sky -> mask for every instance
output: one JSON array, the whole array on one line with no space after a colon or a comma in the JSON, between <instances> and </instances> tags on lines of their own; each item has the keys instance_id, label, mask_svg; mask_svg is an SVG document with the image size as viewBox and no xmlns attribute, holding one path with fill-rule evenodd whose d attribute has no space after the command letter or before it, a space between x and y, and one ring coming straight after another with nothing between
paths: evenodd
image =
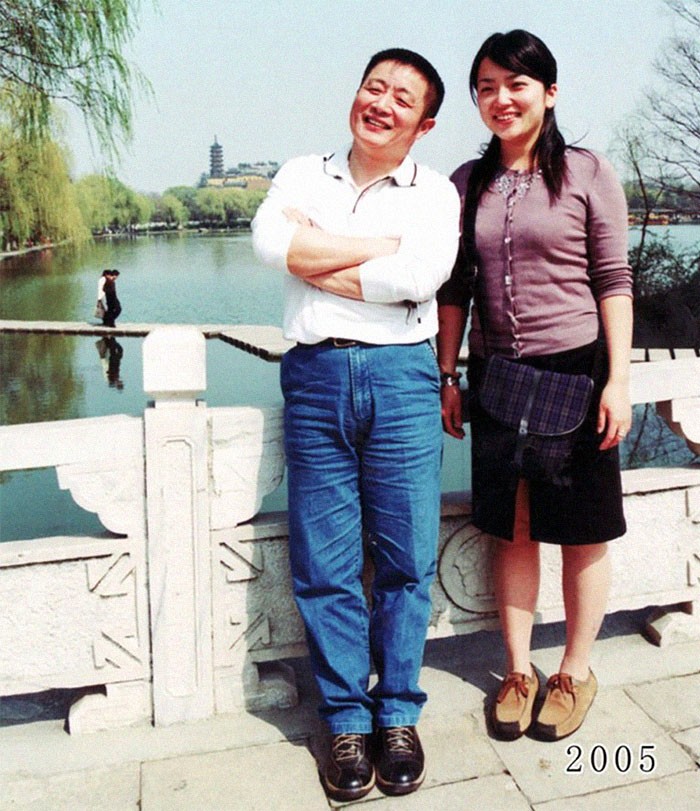
<instances>
[{"instance_id":1,"label":"sky","mask_svg":"<svg viewBox=\"0 0 700 811\"><path fill-rule=\"evenodd\" d=\"M545 41L559 63L557 119L566 138L614 157L614 133L630 117L648 89L658 82L653 69L673 31L673 18L661 0L339 0L155 0L142 0L139 29L126 53L152 83L153 97L135 96L132 142L115 168L118 178L140 192L161 192L174 185L194 185L209 168L209 148L215 137L223 148L226 168L242 162L284 161L296 155L327 152L349 143L348 111L365 65L373 53L388 47L405 47L419 52L434 64L446 84L446 97L434 130L417 144L413 152L415 158L446 174L476 154L488 135L468 94L468 76L471 60L485 38L494 32L526 27ZM80 115L69 112L65 139L73 157L72 173L76 178L102 169L105 163L91 145Z\"/></svg>"}]
</instances>

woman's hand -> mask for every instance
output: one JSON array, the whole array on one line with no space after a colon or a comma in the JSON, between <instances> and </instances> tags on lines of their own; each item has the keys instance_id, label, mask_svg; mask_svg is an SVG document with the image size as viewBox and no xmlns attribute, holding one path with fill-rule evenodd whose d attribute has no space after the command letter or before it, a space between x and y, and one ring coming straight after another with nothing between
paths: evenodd
<instances>
[{"instance_id":1,"label":"woman's hand","mask_svg":"<svg viewBox=\"0 0 700 811\"><path fill-rule=\"evenodd\" d=\"M602 392L599 409L597 428L599 434L604 434L599 450L606 450L618 445L630 430L632 418L628 384L621 382L609 381Z\"/></svg>"},{"instance_id":2,"label":"woman's hand","mask_svg":"<svg viewBox=\"0 0 700 811\"><path fill-rule=\"evenodd\" d=\"M458 439L463 439L465 434L462 425L462 415L461 392L459 386L455 385L443 385L441 388L441 411L444 430L450 435Z\"/></svg>"}]
</instances>

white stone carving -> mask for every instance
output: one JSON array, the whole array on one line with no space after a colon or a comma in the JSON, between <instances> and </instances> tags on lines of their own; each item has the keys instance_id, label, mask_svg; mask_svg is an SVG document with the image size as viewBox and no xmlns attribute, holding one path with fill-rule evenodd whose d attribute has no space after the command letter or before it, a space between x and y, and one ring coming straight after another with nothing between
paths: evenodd
<instances>
[{"instance_id":1,"label":"white stone carving","mask_svg":"<svg viewBox=\"0 0 700 811\"><path fill-rule=\"evenodd\" d=\"M97 639L93 641L93 656L96 668L100 669L110 665L120 669L127 667L133 662L141 663L138 638L131 634L124 635L118 632L109 633L102 631Z\"/></svg>"},{"instance_id":2,"label":"white stone carving","mask_svg":"<svg viewBox=\"0 0 700 811\"><path fill-rule=\"evenodd\" d=\"M662 402L657 403L657 412L665 419L672 431L685 440L689 448L696 454L700 454L700 398L694 397Z\"/></svg>"},{"instance_id":3,"label":"white stone carving","mask_svg":"<svg viewBox=\"0 0 700 811\"><path fill-rule=\"evenodd\" d=\"M196 397L206 390L206 348L204 335L196 326L162 326L149 333L143 343L143 376L145 393L156 398L157 403L176 402L193 403Z\"/></svg>"},{"instance_id":4,"label":"white stone carving","mask_svg":"<svg viewBox=\"0 0 700 811\"><path fill-rule=\"evenodd\" d=\"M284 472L284 459L281 409L263 409L248 407L210 409L211 455L211 529L232 527L249 520L259 511L263 497L278 487L282 480Z\"/></svg>"},{"instance_id":5,"label":"white stone carving","mask_svg":"<svg viewBox=\"0 0 700 811\"><path fill-rule=\"evenodd\" d=\"M690 521L696 524L700 524L700 487L693 487L695 488L688 489L686 493L687 503L687 514Z\"/></svg>"},{"instance_id":6,"label":"white stone carving","mask_svg":"<svg viewBox=\"0 0 700 811\"><path fill-rule=\"evenodd\" d=\"M257 548L254 544L234 540L222 542L218 546L221 564L226 571L226 581L231 584L255 579L262 573L261 562L255 563L254 559Z\"/></svg>"},{"instance_id":7,"label":"white stone carving","mask_svg":"<svg viewBox=\"0 0 700 811\"><path fill-rule=\"evenodd\" d=\"M145 411L147 517L148 521L148 556L152 650L153 706L155 724L162 725L209 717L214 711L213 680L211 562L209 531L207 410L205 404L195 402L195 397L206 388L206 357L204 336L195 327L167 327L154 330L143 343L144 390L155 397L155 406Z\"/></svg>"},{"instance_id":8,"label":"white stone carving","mask_svg":"<svg viewBox=\"0 0 700 811\"><path fill-rule=\"evenodd\" d=\"M128 552L114 552L109 558L91 560L87 561L87 570L88 588L103 597L122 596L128 594L132 586L127 580L133 577L135 570L135 566L131 556Z\"/></svg>"},{"instance_id":9,"label":"white stone carving","mask_svg":"<svg viewBox=\"0 0 700 811\"><path fill-rule=\"evenodd\" d=\"M206 408L193 405L149 408L145 416L147 453L148 545L151 626L153 657L153 697L155 722L162 725L208 717L213 713L213 689L211 627L211 563L209 546L207 480L207 431Z\"/></svg>"},{"instance_id":10,"label":"white stone carving","mask_svg":"<svg viewBox=\"0 0 700 811\"><path fill-rule=\"evenodd\" d=\"M103 525L114 533L138 537L145 537L145 497L143 452L139 456L116 463L107 458L98 462L66 465L61 465L56 468L59 487L70 492L73 499L83 509L96 513Z\"/></svg>"},{"instance_id":11,"label":"white stone carving","mask_svg":"<svg viewBox=\"0 0 700 811\"><path fill-rule=\"evenodd\" d=\"M157 329L144 341L144 388L156 400L143 419L119 416L0 428L0 471L56 466L59 483L83 508L96 512L107 529L124 537L38 539L0 544L0 695L34 692L52 687L100 686L70 708L70 731L88 731L153 719L157 725L185 721L239 708L288 707L297 701L292 671L278 660L305 654L304 630L294 604L288 566L287 529L284 517L256 516L264 496L280 484L284 469L281 409L214 408L194 400L206 387L204 339L195 327ZM656 616L649 627L659 644L695 637L700 611L700 471L693 469L626 471L623 477L628 536L611 544L615 575L609 610L685 603L686 612ZM434 586L431 637L465 633L497 625L490 571L490 541L471 526L466 502L445 510L440 533L438 574ZM633 402L653 401L696 451L700 446L700 359L635 364L632 373ZM543 544L538 622L562 619L559 548Z\"/></svg>"},{"instance_id":12,"label":"white stone carving","mask_svg":"<svg viewBox=\"0 0 700 811\"><path fill-rule=\"evenodd\" d=\"M0 613L0 695L29 692L55 687L109 683L115 681L140 680L148 677L149 646L142 573L136 563L138 555L133 552L129 539L51 539L15 542L0 545L0 581L3 597L3 609Z\"/></svg>"},{"instance_id":13,"label":"white stone carving","mask_svg":"<svg viewBox=\"0 0 700 811\"><path fill-rule=\"evenodd\" d=\"M441 549L438 562L438 572L439 582L447 597L456 607L475 614L492 614L496 609L491 573L489 547L489 539L469 523L449 537Z\"/></svg>"},{"instance_id":14,"label":"white stone carving","mask_svg":"<svg viewBox=\"0 0 700 811\"><path fill-rule=\"evenodd\" d=\"M225 712L242 706L255 711L271 707L290 707L298 701L292 670L274 660L305 653L304 631L292 598L287 555L286 524L266 524L262 518L261 523L212 532L212 544L219 552L220 565L214 571L214 600L215 695L217 712Z\"/></svg>"}]
</instances>

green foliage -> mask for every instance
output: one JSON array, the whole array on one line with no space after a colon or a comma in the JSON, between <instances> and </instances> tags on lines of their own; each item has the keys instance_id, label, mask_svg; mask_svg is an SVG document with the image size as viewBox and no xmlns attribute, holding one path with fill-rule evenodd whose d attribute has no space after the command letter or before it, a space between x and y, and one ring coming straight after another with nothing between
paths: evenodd
<instances>
[{"instance_id":1,"label":"green foliage","mask_svg":"<svg viewBox=\"0 0 700 811\"><path fill-rule=\"evenodd\" d=\"M640 253L635 247L630 252L630 261L635 269L634 280L635 297L645 297L666 293L687 283L700 273L700 247L682 249L672 246L669 234L658 238L648 239Z\"/></svg>"},{"instance_id":2,"label":"green foliage","mask_svg":"<svg viewBox=\"0 0 700 811\"><path fill-rule=\"evenodd\" d=\"M191 186L177 186L167 189L164 193L163 197L171 196L177 199L185 209L186 213L185 220L200 221L202 217L197 200L197 189Z\"/></svg>"},{"instance_id":3,"label":"green foliage","mask_svg":"<svg viewBox=\"0 0 700 811\"><path fill-rule=\"evenodd\" d=\"M15 135L9 128L0 126L0 243L3 249L9 245L20 246L30 241L36 243L48 240L54 242L67 240L80 242L88 237L77 201L75 190L69 178L66 156L61 148L49 138L27 141Z\"/></svg>"},{"instance_id":4,"label":"green foliage","mask_svg":"<svg viewBox=\"0 0 700 811\"><path fill-rule=\"evenodd\" d=\"M685 249L674 249L667 235L661 239L648 240L640 253L632 250L630 256L631 263L638 262L634 278L635 303L634 346L683 348L700 348L700 245Z\"/></svg>"},{"instance_id":5,"label":"green foliage","mask_svg":"<svg viewBox=\"0 0 700 811\"><path fill-rule=\"evenodd\" d=\"M161 222L179 225L186 223L189 217L187 208L173 193L165 193L161 197L154 200L155 210L153 216L153 220Z\"/></svg>"},{"instance_id":6,"label":"green foliage","mask_svg":"<svg viewBox=\"0 0 700 811\"><path fill-rule=\"evenodd\" d=\"M221 190L210 188L205 188L197 190L196 198L197 206L201 214L201 219L206 222L223 222L225 214L224 199Z\"/></svg>"},{"instance_id":7,"label":"green foliage","mask_svg":"<svg viewBox=\"0 0 700 811\"><path fill-rule=\"evenodd\" d=\"M184 220L173 217L175 221L182 222L186 220L203 223L213 227L236 227L240 220L251 220L265 196L264 191L232 187L219 188L215 187L194 188L187 186L178 186L167 189L162 199L169 197L175 197L187 212Z\"/></svg>"},{"instance_id":8,"label":"green foliage","mask_svg":"<svg viewBox=\"0 0 700 811\"><path fill-rule=\"evenodd\" d=\"M113 211L111 201L111 188L108 177L102 175L91 175L81 178L76 184L76 189L78 202L85 224L93 233L101 231L109 227L113 219Z\"/></svg>"},{"instance_id":9,"label":"green foliage","mask_svg":"<svg viewBox=\"0 0 700 811\"><path fill-rule=\"evenodd\" d=\"M119 230L141 223L145 223L151 220L156 207L154 201L148 197L133 191L116 178L105 175L89 175L79 180L76 185L78 203L86 225L94 234L106 230Z\"/></svg>"},{"instance_id":10,"label":"green foliage","mask_svg":"<svg viewBox=\"0 0 700 811\"><path fill-rule=\"evenodd\" d=\"M25 139L45 138L51 128L51 108L54 100L63 99L78 107L106 152L116 149L120 137L128 138L131 132L132 105L131 93L134 82L147 91L148 84L140 73L127 62L121 53L135 32L140 0L0 0L0 83L12 100L11 118L17 132Z\"/></svg>"}]
</instances>

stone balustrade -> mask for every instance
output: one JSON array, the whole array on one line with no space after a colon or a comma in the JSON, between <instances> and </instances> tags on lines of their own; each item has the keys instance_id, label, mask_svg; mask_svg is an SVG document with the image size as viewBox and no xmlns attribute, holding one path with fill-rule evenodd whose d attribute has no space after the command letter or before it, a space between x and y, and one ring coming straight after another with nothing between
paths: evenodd
<instances>
[{"instance_id":1,"label":"stone balustrade","mask_svg":"<svg viewBox=\"0 0 700 811\"><path fill-rule=\"evenodd\" d=\"M67 726L72 733L151 721L163 725L199 719L245 706L251 710L294 705L297 694L291 670L283 660L306 653L303 630L293 602L287 562L287 526L285 513L258 515L263 497L280 485L284 470L281 409L209 408L199 398L206 390L204 336L196 327L165 327L153 330L144 341L144 389L154 400L142 417L117 416L0 427L0 471L55 467L59 483L83 509L96 512L107 531L101 536L37 538L0 544L0 696L31 693L51 688L86 688L70 710ZM628 535L612 545L614 573L610 611L648 606L683 606L679 613L658 613L649 630L660 645L700 631L700 467L644 469L623 472ZM430 638L462 634L496 626L487 542L471 524L468 494L452 494L444 499ZM633 364L633 402L652 402L696 453L700 452L700 358L688 358ZM563 618L558 549L545 546L537 622L555 621Z\"/></svg>"}]
</instances>

